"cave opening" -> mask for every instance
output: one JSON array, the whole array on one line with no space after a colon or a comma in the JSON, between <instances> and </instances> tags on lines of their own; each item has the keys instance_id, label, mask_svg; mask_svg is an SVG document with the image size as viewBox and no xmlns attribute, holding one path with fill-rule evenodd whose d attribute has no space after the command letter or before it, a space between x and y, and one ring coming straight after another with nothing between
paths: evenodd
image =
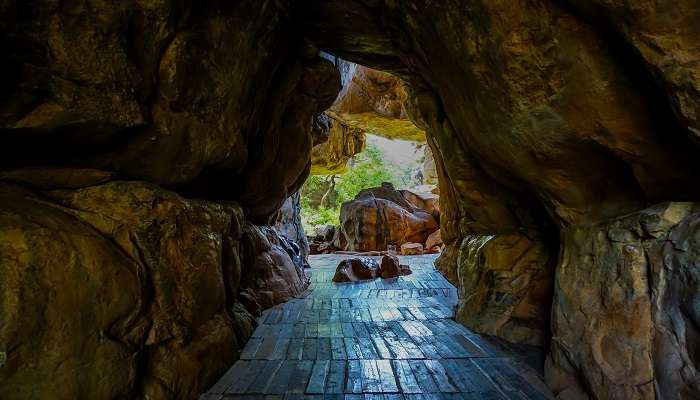
<instances>
[{"instance_id":1,"label":"cave opening","mask_svg":"<svg viewBox=\"0 0 700 400\"><path fill-rule=\"evenodd\" d=\"M392 247L396 252L435 253L440 251L442 243L439 238L439 196L438 177L431 151L427 143L426 132L410 120L406 107L407 98L406 83L391 74L355 64L327 54L320 53L338 68L341 78L341 88L338 96L328 110L316 116L313 126L314 146L311 152L311 173L299 191L303 227L311 241L311 254L328 253L340 251L347 253L381 253ZM389 203L375 202L374 198L381 198Z\"/></svg>"},{"instance_id":2,"label":"cave opening","mask_svg":"<svg viewBox=\"0 0 700 400\"><path fill-rule=\"evenodd\" d=\"M0 72L0 399L194 399L259 398L381 398L700 399L699 335L700 141L700 7L696 0L630 2L595 0L435 0L43 1L6 0L0 6L0 48L6 57Z\"/></svg>"}]
</instances>

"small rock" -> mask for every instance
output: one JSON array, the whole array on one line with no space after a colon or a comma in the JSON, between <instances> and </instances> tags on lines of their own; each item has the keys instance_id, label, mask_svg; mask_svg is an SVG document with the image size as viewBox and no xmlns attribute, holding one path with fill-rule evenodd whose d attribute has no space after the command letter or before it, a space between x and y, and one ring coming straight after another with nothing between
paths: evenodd
<instances>
[{"instance_id":1,"label":"small rock","mask_svg":"<svg viewBox=\"0 0 700 400\"><path fill-rule=\"evenodd\" d=\"M400 264L397 256L390 255L386 255L382 257L381 264L379 272L380 277L384 279L397 277L401 275Z\"/></svg>"},{"instance_id":2,"label":"small rock","mask_svg":"<svg viewBox=\"0 0 700 400\"><path fill-rule=\"evenodd\" d=\"M376 261L368 258L352 258L341 261L337 267L336 272L333 278L333 282L354 282L373 279L378 276L378 265Z\"/></svg>"}]
</instances>

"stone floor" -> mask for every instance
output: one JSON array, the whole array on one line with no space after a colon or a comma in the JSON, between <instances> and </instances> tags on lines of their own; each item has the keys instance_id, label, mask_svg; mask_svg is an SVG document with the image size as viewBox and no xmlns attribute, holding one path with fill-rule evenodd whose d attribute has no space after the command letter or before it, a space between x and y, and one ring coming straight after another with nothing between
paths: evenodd
<instances>
[{"instance_id":1,"label":"stone floor","mask_svg":"<svg viewBox=\"0 0 700 400\"><path fill-rule=\"evenodd\" d=\"M260 324L243 351L240 359L201 399L418 399L552 399L535 371L517 360L507 348L468 330L451 319L457 299L457 290L432 267L435 256L401 257L401 262L411 266L414 274L399 278L358 283L334 284L331 279L339 261L350 256L320 255L310 257L311 291L305 299L295 299L266 311L260 319Z\"/></svg>"}]
</instances>

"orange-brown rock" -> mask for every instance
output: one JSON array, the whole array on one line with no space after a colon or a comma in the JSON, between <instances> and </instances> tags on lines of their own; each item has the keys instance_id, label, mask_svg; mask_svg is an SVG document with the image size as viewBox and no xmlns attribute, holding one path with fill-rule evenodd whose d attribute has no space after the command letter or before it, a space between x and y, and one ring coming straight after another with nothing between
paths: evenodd
<instances>
[{"instance_id":1,"label":"orange-brown rock","mask_svg":"<svg viewBox=\"0 0 700 400\"><path fill-rule=\"evenodd\" d=\"M431 193L426 193L414 192L407 190L399 190L402 196L414 207L425 211L432 215L439 221L440 217L440 210L439 195Z\"/></svg>"},{"instance_id":2,"label":"orange-brown rock","mask_svg":"<svg viewBox=\"0 0 700 400\"><path fill-rule=\"evenodd\" d=\"M629 215L594 224L570 227L563 231L562 252L557 268L555 293L552 311L552 333L554 337L545 372L548 385L563 398L590 397L601 399L687 399L700 397L700 375L697 346L700 341L700 333L697 328L700 317L698 285L700 281L698 258L700 254L700 203L666 203Z\"/></svg>"},{"instance_id":3,"label":"orange-brown rock","mask_svg":"<svg viewBox=\"0 0 700 400\"><path fill-rule=\"evenodd\" d=\"M246 222L240 207L232 203L224 205L201 200L189 200L154 185L139 182L112 182L80 189L52 190L39 193L0 182L0 275L0 314L3 318L0 342L7 357L0 371L0 398L112 398L142 396L152 398L193 398L215 381L238 355L238 347L243 345L253 330L254 318L238 301L240 288L250 288L254 302L266 307L303 292L307 284L300 267L293 263L281 239L269 228L258 228ZM51 379L36 378L51 370Z\"/></svg>"},{"instance_id":4,"label":"orange-brown rock","mask_svg":"<svg viewBox=\"0 0 700 400\"><path fill-rule=\"evenodd\" d=\"M384 183L382 187L365 189L358 194L354 200L342 204L340 214L340 227L336 241L336 246L343 245L346 250L359 251L386 250L389 244L399 245L409 242L423 243L429 234L438 228L436 219L426 211L413 207L390 183Z\"/></svg>"},{"instance_id":5,"label":"orange-brown rock","mask_svg":"<svg viewBox=\"0 0 700 400\"><path fill-rule=\"evenodd\" d=\"M552 291L555 259L546 243L531 240L523 235L512 234L491 236L468 236L463 240L459 249L457 264L457 273L460 298L456 318L459 322L478 332L499 336L511 342L542 346L546 346Z\"/></svg>"},{"instance_id":6,"label":"orange-brown rock","mask_svg":"<svg viewBox=\"0 0 700 400\"><path fill-rule=\"evenodd\" d=\"M276 231L290 241L289 245L297 248L295 252L296 256L300 257L301 264L308 265L307 257L310 253L309 242L303 228L301 218L301 199L299 191L286 199L282 206L277 213L273 226Z\"/></svg>"},{"instance_id":7,"label":"orange-brown rock","mask_svg":"<svg viewBox=\"0 0 700 400\"><path fill-rule=\"evenodd\" d=\"M425 244L425 248L427 249L431 249L432 250L437 248L438 250L443 244L443 242L440 235L440 231L438 228L438 230L430 234L426 240Z\"/></svg>"},{"instance_id":8,"label":"orange-brown rock","mask_svg":"<svg viewBox=\"0 0 700 400\"><path fill-rule=\"evenodd\" d=\"M423 244L419 243L415 243L410 242L406 243L405 243L400 246L400 251L402 255L422 255L424 252L424 248Z\"/></svg>"},{"instance_id":9,"label":"orange-brown rock","mask_svg":"<svg viewBox=\"0 0 700 400\"><path fill-rule=\"evenodd\" d=\"M352 282L374 279L378 277L379 267L376 261L370 258L365 257L361 258L353 258L344 260L339 263L332 281L337 283Z\"/></svg>"},{"instance_id":10,"label":"orange-brown rock","mask_svg":"<svg viewBox=\"0 0 700 400\"><path fill-rule=\"evenodd\" d=\"M407 113L404 106L407 94L400 79L395 76L379 70L369 68L343 60L339 60L341 74L343 81L343 87L331 109L336 113L354 114L375 113L381 116L392 119L407 119Z\"/></svg>"},{"instance_id":11,"label":"orange-brown rock","mask_svg":"<svg viewBox=\"0 0 700 400\"><path fill-rule=\"evenodd\" d=\"M381 260L379 272L380 277L384 279L396 277L400 275L400 263L398 257L391 255L384 255Z\"/></svg>"},{"instance_id":12,"label":"orange-brown rock","mask_svg":"<svg viewBox=\"0 0 700 400\"><path fill-rule=\"evenodd\" d=\"M327 136L327 140L314 146L311 153L311 173L316 175L323 174L341 173L346 172L348 162L354 155L359 153L364 150L365 144L365 131L361 128L356 127L348 124L341 119L329 113L327 118L329 122L329 130Z\"/></svg>"},{"instance_id":13,"label":"orange-brown rock","mask_svg":"<svg viewBox=\"0 0 700 400\"><path fill-rule=\"evenodd\" d=\"M279 2L267 8L256 0L211 4L204 7L170 1L109 4L78 3L70 7L55 7L47 3L26 5L12 0L0 8L0 25L8 34L2 48L11 56L0 83L7 98L0 106L3 142L0 151L3 166L25 166L31 164L102 169L184 190L199 197L236 200L246 208L249 218L264 224L288 196L297 190L308 174L312 144L311 119L329 107L341 88L340 76L334 64L318 56L312 45L304 45L290 22L293 6L290 2ZM224 181L236 181L235 185L217 184Z\"/></svg>"}]
</instances>

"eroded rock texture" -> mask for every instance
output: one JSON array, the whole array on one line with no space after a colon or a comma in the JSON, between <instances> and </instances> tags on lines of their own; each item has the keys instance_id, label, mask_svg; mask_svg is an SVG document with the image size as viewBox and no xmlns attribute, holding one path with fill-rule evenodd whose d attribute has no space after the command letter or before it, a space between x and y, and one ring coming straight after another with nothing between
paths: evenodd
<instances>
[{"instance_id":1,"label":"eroded rock texture","mask_svg":"<svg viewBox=\"0 0 700 400\"><path fill-rule=\"evenodd\" d=\"M307 259L309 254L309 243L302 225L301 216L301 199L299 191L288 198L279 210L275 219L274 227L277 232L293 243L290 247L298 247L293 251L300 257L303 264L308 265Z\"/></svg>"},{"instance_id":2,"label":"eroded rock texture","mask_svg":"<svg viewBox=\"0 0 700 400\"><path fill-rule=\"evenodd\" d=\"M350 125L332 113L326 113L329 123L327 135L324 141L314 146L311 155L311 174L321 175L346 172L348 161L355 155L364 150L365 144L365 129Z\"/></svg>"},{"instance_id":3,"label":"eroded rock texture","mask_svg":"<svg viewBox=\"0 0 700 400\"><path fill-rule=\"evenodd\" d=\"M700 269L698 262L700 243L700 206L696 203L666 203L637 213L600 223L567 228L563 234L563 250L556 274L556 287L552 315L552 351L547 361L547 379L550 387L565 398L580 394L602 399L690 399L700 397L700 376L698 360L700 305Z\"/></svg>"},{"instance_id":4,"label":"eroded rock texture","mask_svg":"<svg viewBox=\"0 0 700 400\"><path fill-rule=\"evenodd\" d=\"M323 140L320 113L332 105L343 83L335 62L318 56L318 50L394 74L407 85L366 71L368 86L356 85L357 93L369 93L358 116L389 114L426 131L440 186L440 235L446 246L439 263L445 274L475 294L461 314L463 323L520 341L539 342L539 328L526 335L523 326L539 326L547 317L532 311L529 291L547 279L540 269L525 268L513 254L539 254L540 265L559 251L548 379L563 399L583 394L598 398L697 398L697 343L696 214L681 205L641 210L664 201L700 201L699 115L700 6L696 0L661 1L351 0L292 0L84 2L8 0L0 4L1 51L6 57L0 76L0 176L4 182L0 197L2 356L0 398L190 398L235 356L235 345L249 335L252 312L300 291L304 285L293 247L265 226L290 194L297 191L311 168L311 148ZM483 262L462 264L466 238L496 236L482 247ZM336 239L352 243L356 234L387 238L386 232L362 232L376 217L359 212L367 223ZM497 309L509 318L490 325L483 318ZM416 215L402 205L392 214L408 220ZM513 307L498 303L496 293L505 293ZM488 254L501 242L503 259ZM420 228L429 223L421 219L405 226ZM378 121L357 117L354 126ZM139 179L151 183L124 183L124 179Z\"/></svg>"},{"instance_id":5,"label":"eroded rock texture","mask_svg":"<svg viewBox=\"0 0 700 400\"><path fill-rule=\"evenodd\" d=\"M512 342L543 346L547 344L553 278L556 259L550 252L550 248L544 243L530 240L526 236L513 234L492 236L472 235L464 238L459 249L457 264L457 281L460 292L460 299L456 319L461 323L477 331L501 337Z\"/></svg>"},{"instance_id":6,"label":"eroded rock texture","mask_svg":"<svg viewBox=\"0 0 700 400\"><path fill-rule=\"evenodd\" d=\"M301 293L307 285L302 269L294 264L281 240L269 229L264 233L246 221L239 205L186 199L152 184L117 181L81 189L34 192L16 185L1 184L0 197L0 299L2 322L0 349L8 358L0 370L0 397L7 398L193 398L215 381L238 355L238 348L247 340L255 325L252 313ZM238 296L245 289L257 307L245 307Z\"/></svg>"},{"instance_id":7,"label":"eroded rock texture","mask_svg":"<svg viewBox=\"0 0 700 400\"><path fill-rule=\"evenodd\" d=\"M5 2L0 10L0 25L6 33L1 47L9 57L0 84L6 94L0 108L3 142L0 152L3 164L50 163L56 165L77 165L115 171L137 178L180 189L197 196L240 201L250 218L263 223L303 183L310 166L310 119L330 106L340 89L340 75L332 63L320 57L291 32L292 1L248 1L216 2L206 6L186 1L54 4L48 1L29 3L18 1Z\"/></svg>"},{"instance_id":8,"label":"eroded rock texture","mask_svg":"<svg viewBox=\"0 0 700 400\"><path fill-rule=\"evenodd\" d=\"M488 270L457 279L461 243L470 236L520 236L543 246L540 257L550 257L559 251L558 232L628 214L663 201L700 200L697 178L700 168L697 143L700 50L697 19L700 14L700 6L695 0L649 2L585 1L558 2L545 0L523 2L501 1L337 1L318 1L308 8L309 35L325 50L349 60L393 72L408 82L407 113L417 125L425 128L440 180L441 236L447 246L439 262L448 277L471 289L471 294L500 292L499 280L485 280ZM652 384L649 364L665 364L671 374L682 375L698 362L675 363L673 353L647 353L648 364L631 362L623 369L612 368L618 382L632 376L628 389L622 390L592 363L578 361L578 354L587 352L586 345L575 341L564 351L556 351L558 331L577 336L581 326L597 326L595 314L584 314L574 326L555 327L554 346L558 358L573 357L575 366L566 377L570 386L589 388L589 395L598 398L618 397L637 398L646 396ZM607 279L570 281L571 301L585 302L585 297L575 289L579 286L604 294L614 284ZM638 332L625 328L625 316L620 316L620 330L614 317L600 324L601 331L608 326L621 338L616 343L637 342ZM601 274L616 270L612 259L593 266L591 259L583 257L578 264ZM616 347L603 342L596 357L611 357L623 363L631 353L616 353ZM481 329L480 313L462 313L462 322ZM503 262L503 271L513 277L522 273L514 260ZM500 310L498 302L481 301L484 312ZM540 336L511 338L520 341L539 341ZM566 254L574 244L563 242L560 250ZM619 300L633 310L634 299ZM540 277L527 272L534 284ZM697 285L692 279L688 283L697 293ZM661 389L657 396L670 395Z\"/></svg>"},{"instance_id":9,"label":"eroded rock texture","mask_svg":"<svg viewBox=\"0 0 700 400\"><path fill-rule=\"evenodd\" d=\"M405 243L410 242L424 243L428 236L438 229L438 223L435 217L427 211L414 206L406 200L400 191L395 190L391 183L384 183L381 187L365 189L358 194L355 199L342 204L340 212L340 224L335 240L336 247L352 251L386 250L389 244L400 246Z\"/></svg>"}]
</instances>

